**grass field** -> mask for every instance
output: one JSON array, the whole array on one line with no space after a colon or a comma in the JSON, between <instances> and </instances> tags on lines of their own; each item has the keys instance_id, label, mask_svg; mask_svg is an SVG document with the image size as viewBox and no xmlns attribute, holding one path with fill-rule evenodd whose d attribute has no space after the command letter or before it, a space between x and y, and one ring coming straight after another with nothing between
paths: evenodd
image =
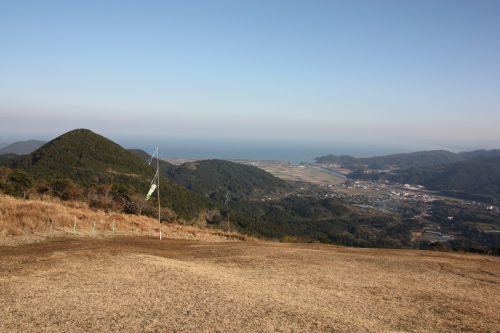
<instances>
[{"instance_id":1,"label":"grass field","mask_svg":"<svg viewBox=\"0 0 500 333\"><path fill-rule=\"evenodd\" d=\"M499 332L500 258L475 255L405 250L360 249L313 244L290 244L259 241L211 242L180 240L161 240L145 237L126 237L114 239L99 239L85 238L0 247L0 332L308 332Z\"/></svg>"},{"instance_id":2,"label":"grass field","mask_svg":"<svg viewBox=\"0 0 500 333\"><path fill-rule=\"evenodd\" d=\"M361 249L314 244L292 244L260 241L238 234L228 234L218 230L174 224L163 225L165 240L158 240L159 225L155 219L91 209L83 203L40 200L22 200L0 195L0 328L0 332L346 332L500 332L498 311L500 295L500 257L407 250ZM116 222L116 232L112 234L112 221ZM94 234L92 227L95 221L97 226Z\"/></svg>"}]
</instances>

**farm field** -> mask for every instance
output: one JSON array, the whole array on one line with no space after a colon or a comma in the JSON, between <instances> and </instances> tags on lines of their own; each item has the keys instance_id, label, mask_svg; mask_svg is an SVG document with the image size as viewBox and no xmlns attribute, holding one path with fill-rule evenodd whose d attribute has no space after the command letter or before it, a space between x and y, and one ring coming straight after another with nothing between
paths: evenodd
<instances>
[{"instance_id":1,"label":"farm field","mask_svg":"<svg viewBox=\"0 0 500 333\"><path fill-rule=\"evenodd\" d=\"M284 180L293 181L297 181L311 183L318 185L340 184L344 182L344 179L327 172L317 167L312 167L308 166L302 167L293 166L273 165L267 165L263 166L258 166L265 171L270 173L276 177L280 178Z\"/></svg>"},{"instance_id":2,"label":"farm field","mask_svg":"<svg viewBox=\"0 0 500 333\"><path fill-rule=\"evenodd\" d=\"M500 328L498 313L500 294L500 259L496 257L465 254L432 252L412 250L363 249L314 244L295 244L259 241L214 242L172 239L160 240L145 236L96 239L88 237L0 247L0 332L219 332L498 332Z\"/></svg>"}]
</instances>

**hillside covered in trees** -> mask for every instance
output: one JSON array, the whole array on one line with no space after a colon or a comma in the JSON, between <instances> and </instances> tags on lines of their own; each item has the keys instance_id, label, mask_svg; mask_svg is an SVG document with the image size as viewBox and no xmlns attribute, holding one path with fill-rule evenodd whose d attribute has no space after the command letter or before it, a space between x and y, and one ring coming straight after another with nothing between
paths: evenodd
<instances>
[{"instance_id":1,"label":"hillside covered in trees","mask_svg":"<svg viewBox=\"0 0 500 333\"><path fill-rule=\"evenodd\" d=\"M214 198L218 195L224 195L227 191L231 192L234 198L248 198L255 194L259 194L277 191L286 187L286 182L256 167L222 160L204 160L183 164L171 170L166 175L176 182L192 190L206 194Z\"/></svg>"},{"instance_id":2,"label":"hillside covered in trees","mask_svg":"<svg viewBox=\"0 0 500 333\"><path fill-rule=\"evenodd\" d=\"M329 164L338 164L345 168L354 169L374 169L378 170L397 169L404 169L416 167L431 166L446 164L478 158L484 158L500 156L500 149L495 150L479 150L468 152L455 153L444 150L420 151L418 152L394 154L381 156L358 158L347 155L328 155L316 158L316 163Z\"/></svg>"},{"instance_id":3,"label":"hillside covered in trees","mask_svg":"<svg viewBox=\"0 0 500 333\"><path fill-rule=\"evenodd\" d=\"M94 206L104 208L115 208L119 207L128 212L146 212L154 209L154 197L151 201L151 208L149 202L144 202L144 196L148 189L155 172L154 168L147 165L140 158L113 142L91 131L84 129L77 129L64 134L49 142L30 154L22 156L2 159L3 164L1 189L6 193L16 195L33 193L53 195L68 200L87 200ZM164 206L169 208L178 216L184 218L191 218L197 216L201 210L211 206L209 201L203 196L173 182L167 178L162 177L160 190Z\"/></svg>"},{"instance_id":4,"label":"hillside covered in trees","mask_svg":"<svg viewBox=\"0 0 500 333\"><path fill-rule=\"evenodd\" d=\"M265 194L274 193L282 191L291 187L288 183L257 167L218 159L204 160L193 162L189 162L179 165L174 165L160 159L159 166L162 175L183 186L190 190L200 193L215 200L225 199L226 192L230 192L231 200L248 199L254 198ZM136 149L131 149L130 151L143 160L147 160L152 157L142 150ZM152 163L156 164L156 158L154 158Z\"/></svg>"},{"instance_id":5,"label":"hillside covered in trees","mask_svg":"<svg viewBox=\"0 0 500 333\"><path fill-rule=\"evenodd\" d=\"M449 195L465 197L469 195L472 200L477 195L476 199L491 202L500 203L500 156L486 158L479 158L442 165L413 168L402 170L388 176L390 180L402 183L421 184L432 190L440 191L444 191Z\"/></svg>"},{"instance_id":6,"label":"hillside covered in trees","mask_svg":"<svg viewBox=\"0 0 500 333\"><path fill-rule=\"evenodd\" d=\"M467 199L491 203L500 203L500 149L495 150L479 150L467 152L455 153L443 150L427 151L403 154L397 154L364 158L355 158L351 156L341 156L329 155L316 158L317 163L336 164L351 170L348 178L381 181L386 180L394 182L422 185L431 190L440 191L444 194Z\"/></svg>"}]
</instances>

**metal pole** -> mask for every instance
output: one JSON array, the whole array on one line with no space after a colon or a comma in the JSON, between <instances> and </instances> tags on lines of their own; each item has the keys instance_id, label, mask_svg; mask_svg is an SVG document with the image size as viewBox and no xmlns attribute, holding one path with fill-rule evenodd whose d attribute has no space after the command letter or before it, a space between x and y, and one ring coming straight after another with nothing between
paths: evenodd
<instances>
[{"instance_id":1,"label":"metal pole","mask_svg":"<svg viewBox=\"0 0 500 333\"><path fill-rule=\"evenodd\" d=\"M227 220L229 234L231 232L230 225L229 214L228 203L226 204L227 214Z\"/></svg>"},{"instance_id":2,"label":"metal pole","mask_svg":"<svg viewBox=\"0 0 500 333\"><path fill-rule=\"evenodd\" d=\"M226 198L225 203L226 203L227 219L228 230L229 234L231 232L230 228L229 211L228 205L229 203L229 191L227 191L226 194Z\"/></svg>"},{"instance_id":3,"label":"metal pole","mask_svg":"<svg viewBox=\"0 0 500 333\"><path fill-rule=\"evenodd\" d=\"M161 223L160 208L161 210L160 201L160 183L159 164L159 147L157 147L157 176L158 174L157 183L158 187L157 191L158 205L158 217L160 232L159 237L161 241L162 238L162 232Z\"/></svg>"}]
</instances>

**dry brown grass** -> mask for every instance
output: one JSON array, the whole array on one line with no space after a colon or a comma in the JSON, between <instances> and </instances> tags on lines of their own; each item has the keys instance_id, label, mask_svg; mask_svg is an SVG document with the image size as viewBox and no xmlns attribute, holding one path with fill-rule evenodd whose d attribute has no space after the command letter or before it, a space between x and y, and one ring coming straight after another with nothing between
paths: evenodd
<instances>
[{"instance_id":1,"label":"dry brown grass","mask_svg":"<svg viewBox=\"0 0 500 333\"><path fill-rule=\"evenodd\" d=\"M361 249L313 244L289 244L258 241L248 242L218 242L232 237L216 231L177 225L164 225L168 237L177 239L157 240L157 221L143 217L95 211L80 203L62 203L46 201L27 201L0 196L0 242L17 245L0 247L0 332L329 332L500 332L498 309L500 305L500 257L408 250ZM91 237L92 221L98 221L99 236ZM111 223L116 220L119 237L111 238ZM79 222L78 235L73 237L71 222L75 219ZM47 219L52 219L52 234ZM27 244L35 239L43 242Z\"/></svg>"},{"instance_id":2,"label":"dry brown grass","mask_svg":"<svg viewBox=\"0 0 500 333\"><path fill-rule=\"evenodd\" d=\"M124 238L96 240L89 238L0 248L0 332L298 332L499 332L500 259L495 257L422 251L359 249L321 245L262 242L208 242L128 237Z\"/></svg>"},{"instance_id":3,"label":"dry brown grass","mask_svg":"<svg viewBox=\"0 0 500 333\"><path fill-rule=\"evenodd\" d=\"M159 236L159 224L157 220L143 216L131 215L92 209L87 204L80 202L62 202L51 199L41 200L23 200L0 194L0 244L8 245L31 242L42 241L50 238L73 237L80 237L84 236L95 237L131 236L148 235L155 237ZM230 234L218 230L206 229L183 225L173 224L162 224L162 233L166 238L183 239L197 239L215 241L234 239L243 239L246 237L234 233ZM113 221L115 225L115 232L113 235ZM95 222L95 233L93 228Z\"/></svg>"}]
</instances>

